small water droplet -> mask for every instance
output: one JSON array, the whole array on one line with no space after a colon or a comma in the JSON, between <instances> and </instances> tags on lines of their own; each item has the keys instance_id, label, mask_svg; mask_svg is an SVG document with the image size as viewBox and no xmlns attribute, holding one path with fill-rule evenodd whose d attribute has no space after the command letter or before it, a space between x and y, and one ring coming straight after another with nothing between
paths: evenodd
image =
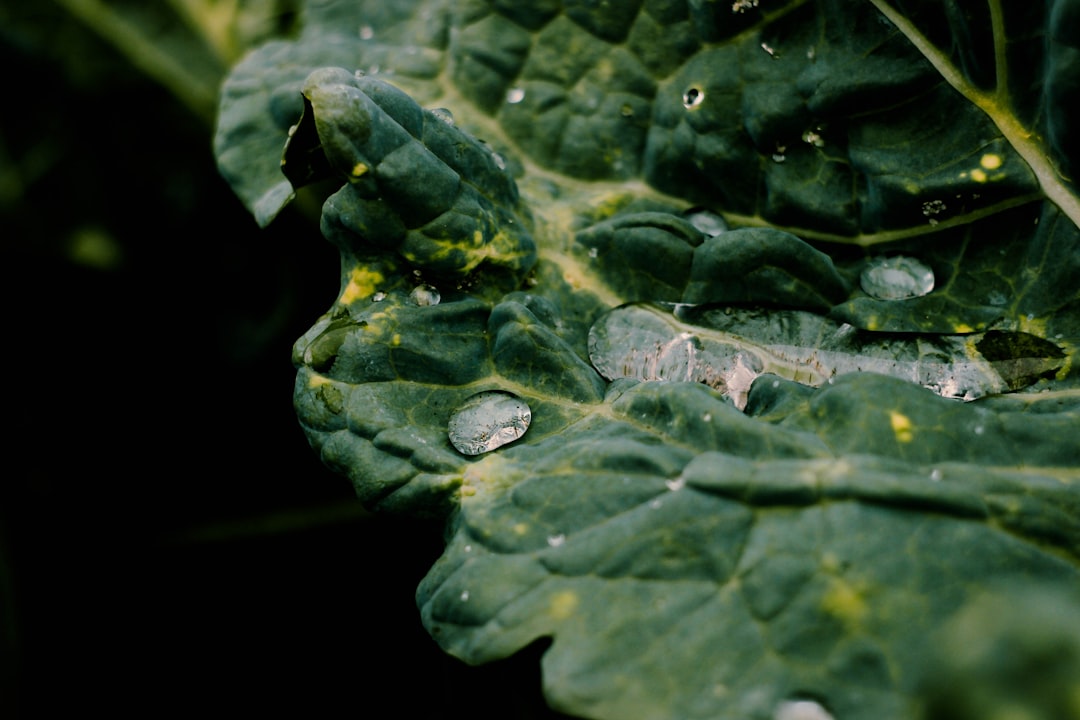
<instances>
[{"instance_id":1,"label":"small water droplet","mask_svg":"<svg viewBox=\"0 0 1080 720\"><path fill-rule=\"evenodd\" d=\"M930 479L933 481L938 482L942 480L943 475L942 471L938 468L934 468L930 474Z\"/></svg>"},{"instance_id":2,"label":"small water droplet","mask_svg":"<svg viewBox=\"0 0 1080 720\"><path fill-rule=\"evenodd\" d=\"M712 418L712 417L711 413L707 413L703 414L702 419L705 422L711 422Z\"/></svg>"},{"instance_id":3,"label":"small water droplet","mask_svg":"<svg viewBox=\"0 0 1080 720\"><path fill-rule=\"evenodd\" d=\"M802 141L808 144L818 148L824 147L825 141L823 137L820 133L820 128L816 128L811 130L809 129L804 132L801 137Z\"/></svg>"},{"instance_id":4,"label":"small water droplet","mask_svg":"<svg viewBox=\"0 0 1080 720\"><path fill-rule=\"evenodd\" d=\"M685 485L685 479L680 477L681 478L677 478L665 481L665 484L668 489L673 492L681 490Z\"/></svg>"},{"instance_id":5,"label":"small water droplet","mask_svg":"<svg viewBox=\"0 0 1080 720\"><path fill-rule=\"evenodd\" d=\"M658 498L653 500L649 504L650 509L659 509L663 504L661 500Z\"/></svg>"},{"instance_id":6,"label":"small water droplet","mask_svg":"<svg viewBox=\"0 0 1080 720\"><path fill-rule=\"evenodd\" d=\"M386 296L385 292L380 291L375 293L371 296L371 302L381 302L385 300Z\"/></svg>"},{"instance_id":7,"label":"small water droplet","mask_svg":"<svg viewBox=\"0 0 1080 720\"><path fill-rule=\"evenodd\" d=\"M767 54L774 58L778 58L779 56L776 52L774 48L763 41L760 46Z\"/></svg>"},{"instance_id":8,"label":"small water droplet","mask_svg":"<svg viewBox=\"0 0 1080 720\"><path fill-rule=\"evenodd\" d=\"M944 212L947 208L943 200L931 200L923 203L922 206L922 212L925 217L932 218Z\"/></svg>"},{"instance_id":9,"label":"small water droplet","mask_svg":"<svg viewBox=\"0 0 1080 720\"><path fill-rule=\"evenodd\" d=\"M552 547L559 547L565 543L566 537L564 534L558 534L547 537L547 541L548 545Z\"/></svg>"},{"instance_id":10,"label":"small water droplet","mask_svg":"<svg viewBox=\"0 0 1080 720\"><path fill-rule=\"evenodd\" d=\"M920 261L913 258L902 256L877 258L868 263L861 273L860 284L864 292L877 299L888 300L896 300L924 296L934 289L935 278L932 270Z\"/></svg>"},{"instance_id":11,"label":"small water droplet","mask_svg":"<svg viewBox=\"0 0 1080 720\"><path fill-rule=\"evenodd\" d=\"M470 594L468 590L463 590L460 596L460 601L464 602L469 600Z\"/></svg>"},{"instance_id":12,"label":"small water droplet","mask_svg":"<svg viewBox=\"0 0 1080 720\"><path fill-rule=\"evenodd\" d=\"M500 170L505 170L507 166L506 161L504 157L498 153L492 151L492 155L494 163Z\"/></svg>"},{"instance_id":13,"label":"small water droplet","mask_svg":"<svg viewBox=\"0 0 1080 720\"><path fill-rule=\"evenodd\" d=\"M589 258L593 259L597 258L599 253L598 248L594 247L589 249L588 254Z\"/></svg>"},{"instance_id":14,"label":"small water droplet","mask_svg":"<svg viewBox=\"0 0 1080 720\"><path fill-rule=\"evenodd\" d=\"M439 291L431 285L423 284L414 287L409 296L409 301L416 306L424 307L438 305L441 299Z\"/></svg>"},{"instance_id":15,"label":"small water droplet","mask_svg":"<svg viewBox=\"0 0 1080 720\"><path fill-rule=\"evenodd\" d=\"M705 95L704 92L700 87L692 86L685 91L682 98L683 104L685 108L690 109L701 105Z\"/></svg>"},{"instance_id":16,"label":"small water droplet","mask_svg":"<svg viewBox=\"0 0 1080 720\"><path fill-rule=\"evenodd\" d=\"M973 429L974 434L979 436L983 435L985 430L984 426L980 425L976 425Z\"/></svg>"},{"instance_id":17,"label":"small water droplet","mask_svg":"<svg viewBox=\"0 0 1080 720\"><path fill-rule=\"evenodd\" d=\"M373 38L375 33L373 27L369 25L362 25L359 31L359 35L362 40L369 40Z\"/></svg>"},{"instance_id":18,"label":"small water droplet","mask_svg":"<svg viewBox=\"0 0 1080 720\"><path fill-rule=\"evenodd\" d=\"M455 125L455 121L452 112L445 108L434 108L430 110L432 115L446 124L452 127Z\"/></svg>"},{"instance_id":19,"label":"small water droplet","mask_svg":"<svg viewBox=\"0 0 1080 720\"><path fill-rule=\"evenodd\" d=\"M813 700L800 699L784 701L777 706L773 715L773 720L834 720L833 716L819 703Z\"/></svg>"},{"instance_id":20,"label":"small water droplet","mask_svg":"<svg viewBox=\"0 0 1080 720\"><path fill-rule=\"evenodd\" d=\"M531 410L523 399L512 393L501 391L484 391L471 396L451 415L448 425L448 433L451 444L460 452L467 455L477 455L497 449L522 437L528 429L531 422Z\"/></svg>"},{"instance_id":21,"label":"small water droplet","mask_svg":"<svg viewBox=\"0 0 1080 720\"><path fill-rule=\"evenodd\" d=\"M525 90L520 87L513 87L508 89L505 98L507 103L512 104L516 104L522 102L525 97Z\"/></svg>"},{"instance_id":22,"label":"small water droplet","mask_svg":"<svg viewBox=\"0 0 1080 720\"><path fill-rule=\"evenodd\" d=\"M471 544L468 544L464 546L464 552L469 553L473 550Z\"/></svg>"},{"instance_id":23,"label":"small water droplet","mask_svg":"<svg viewBox=\"0 0 1080 720\"><path fill-rule=\"evenodd\" d=\"M703 208L693 208L685 212L686 219L690 222L693 227L707 236L714 237L728 230L728 226L724 220L719 214Z\"/></svg>"}]
</instances>

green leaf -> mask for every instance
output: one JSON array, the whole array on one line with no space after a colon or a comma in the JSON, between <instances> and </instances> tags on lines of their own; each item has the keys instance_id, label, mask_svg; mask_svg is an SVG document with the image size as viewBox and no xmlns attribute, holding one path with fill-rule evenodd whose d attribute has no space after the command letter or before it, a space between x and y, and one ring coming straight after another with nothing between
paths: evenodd
<instances>
[{"instance_id":1,"label":"green leaf","mask_svg":"<svg viewBox=\"0 0 1080 720\"><path fill-rule=\"evenodd\" d=\"M1032 635L1031 657L1049 647L1080 594L1080 377L1074 359L1080 343L1080 208L1069 173L1077 161L1067 130L1077 84L1075 3L755 1L739 2L356 2L310 0L301 35L259 49L234 69L222 95L216 149L222 171L264 225L307 182L324 200L320 230L342 253L339 297L295 346L297 416L313 448L374 510L445 518L448 547L417 591L423 623L443 648L473 664L505 657L542 637L552 640L543 660L546 698L561 712L592 718L778 718L802 704L840 719L914 718L941 707L933 667L962 689L970 676L946 638L1007 587L1031 586L1025 601L1065 608ZM485 442L504 418L476 411L491 391L521 420L497 444ZM478 441L460 453L448 435L452 432Z\"/></svg>"}]
</instances>

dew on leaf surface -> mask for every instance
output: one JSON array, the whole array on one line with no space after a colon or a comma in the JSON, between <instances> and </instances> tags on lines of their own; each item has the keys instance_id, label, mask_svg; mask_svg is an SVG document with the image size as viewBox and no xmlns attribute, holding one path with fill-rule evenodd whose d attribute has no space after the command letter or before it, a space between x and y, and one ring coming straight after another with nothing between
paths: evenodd
<instances>
[{"instance_id":1,"label":"dew on leaf surface","mask_svg":"<svg viewBox=\"0 0 1080 720\"><path fill-rule=\"evenodd\" d=\"M682 100L685 108L690 109L699 106L704 99L704 91L697 87L691 87L684 92Z\"/></svg>"},{"instance_id":2,"label":"dew on leaf surface","mask_svg":"<svg viewBox=\"0 0 1080 720\"><path fill-rule=\"evenodd\" d=\"M507 103L512 104L516 104L522 102L525 97L525 89L518 87L513 87L508 90L505 98Z\"/></svg>"},{"instance_id":3,"label":"dew on leaf surface","mask_svg":"<svg viewBox=\"0 0 1080 720\"><path fill-rule=\"evenodd\" d=\"M695 382L706 384L728 396L738 409L745 409L749 387L762 370L762 362L751 352L743 350L738 342L717 342L708 335L679 329L673 319L642 306L633 304L614 309L598 319L589 331L588 348L590 362L605 379L631 378L646 381Z\"/></svg>"},{"instance_id":4,"label":"dew on leaf surface","mask_svg":"<svg viewBox=\"0 0 1080 720\"><path fill-rule=\"evenodd\" d=\"M895 256L875 259L868 263L861 273L860 284L864 292L877 299L886 300L897 300L923 296L933 291L935 280L932 269L918 260L904 256Z\"/></svg>"},{"instance_id":5,"label":"dew on leaf surface","mask_svg":"<svg viewBox=\"0 0 1080 720\"><path fill-rule=\"evenodd\" d=\"M432 115L449 126L455 126L455 121L452 112L445 108L433 108L429 111Z\"/></svg>"},{"instance_id":6,"label":"dew on leaf surface","mask_svg":"<svg viewBox=\"0 0 1080 720\"><path fill-rule=\"evenodd\" d=\"M718 214L706 209L700 208L693 208L685 212L686 218L694 228L709 237L714 237L728 230L728 226L722 217Z\"/></svg>"},{"instance_id":7,"label":"dew on leaf surface","mask_svg":"<svg viewBox=\"0 0 1080 720\"><path fill-rule=\"evenodd\" d=\"M808 129L801 136L803 142L818 148L824 147L825 141L820 132L820 129Z\"/></svg>"},{"instance_id":8,"label":"dew on leaf surface","mask_svg":"<svg viewBox=\"0 0 1080 720\"><path fill-rule=\"evenodd\" d=\"M512 393L501 391L484 391L471 396L451 414L448 424L448 434L451 444L460 452L467 455L477 455L497 449L522 437L528 429L531 422L531 409L523 399Z\"/></svg>"},{"instance_id":9,"label":"dew on leaf surface","mask_svg":"<svg viewBox=\"0 0 1080 720\"><path fill-rule=\"evenodd\" d=\"M409 300L413 305L424 307L438 305L441 299L441 295L437 289L430 285L422 284L415 287L410 293Z\"/></svg>"}]
</instances>

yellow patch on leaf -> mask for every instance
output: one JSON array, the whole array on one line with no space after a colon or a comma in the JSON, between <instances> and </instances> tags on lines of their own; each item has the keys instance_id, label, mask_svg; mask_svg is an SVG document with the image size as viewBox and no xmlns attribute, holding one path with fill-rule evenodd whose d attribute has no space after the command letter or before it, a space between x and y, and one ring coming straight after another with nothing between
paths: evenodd
<instances>
[{"instance_id":1,"label":"yellow patch on leaf","mask_svg":"<svg viewBox=\"0 0 1080 720\"><path fill-rule=\"evenodd\" d=\"M563 620L573 615L579 605L580 599L577 593L570 591L563 591L553 595L550 602L549 611L552 617L558 620Z\"/></svg>"},{"instance_id":2,"label":"yellow patch on leaf","mask_svg":"<svg viewBox=\"0 0 1080 720\"><path fill-rule=\"evenodd\" d=\"M890 421L892 429L898 442L904 443L908 443L912 441L914 436L913 425L910 419L904 414L894 411L890 411Z\"/></svg>"},{"instance_id":3,"label":"yellow patch on leaf","mask_svg":"<svg viewBox=\"0 0 1080 720\"><path fill-rule=\"evenodd\" d=\"M865 618L869 611L862 592L843 579L834 577L830 579L829 584L821 600L821 608L827 613L839 619L847 626L858 625Z\"/></svg>"},{"instance_id":4,"label":"yellow patch on leaf","mask_svg":"<svg viewBox=\"0 0 1080 720\"><path fill-rule=\"evenodd\" d=\"M386 280L380 272L370 270L364 267L355 267L352 271L348 282L342 292L339 299L342 304L350 304L356 301L374 295L379 285Z\"/></svg>"}]
</instances>

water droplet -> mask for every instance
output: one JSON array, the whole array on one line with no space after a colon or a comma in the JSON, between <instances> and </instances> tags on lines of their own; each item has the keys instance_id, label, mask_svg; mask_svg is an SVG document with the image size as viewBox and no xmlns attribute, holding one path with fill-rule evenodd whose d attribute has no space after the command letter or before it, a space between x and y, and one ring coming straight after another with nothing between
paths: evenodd
<instances>
[{"instance_id":1,"label":"water droplet","mask_svg":"<svg viewBox=\"0 0 1080 720\"><path fill-rule=\"evenodd\" d=\"M665 481L665 484L668 489L673 492L681 490L685 485L685 479L680 477L681 478L677 478Z\"/></svg>"},{"instance_id":2,"label":"water droplet","mask_svg":"<svg viewBox=\"0 0 1080 720\"><path fill-rule=\"evenodd\" d=\"M938 482L942 480L943 475L942 471L938 468L934 468L930 474L930 479L933 481Z\"/></svg>"},{"instance_id":3,"label":"water droplet","mask_svg":"<svg viewBox=\"0 0 1080 720\"><path fill-rule=\"evenodd\" d=\"M983 425L976 425L973 429L974 434L980 436L984 433L985 430Z\"/></svg>"},{"instance_id":4,"label":"water droplet","mask_svg":"<svg viewBox=\"0 0 1080 720\"><path fill-rule=\"evenodd\" d=\"M471 396L451 415L448 425L448 435L453 446L460 452L467 455L477 455L497 449L522 437L528 429L531 422L531 410L523 399L511 393L503 391L484 391Z\"/></svg>"},{"instance_id":5,"label":"water droplet","mask_svg":"<svg viewBox=\"0 0 1080 720\"><path fill-rule=\"evenodd\" d=\"M445 108L434 108L430 110L432 115L446 124L452 127L455 125L455 121L452 112Z\"/></svg>"},{"instance_id":6,"label":"water droplet","mask_svg":"<svg viewBox=\"0 0 1080 720\"><path fill-rule=\"evenodd\" d=\"M724 220L719 214L703 208L693 208L685 212L686 219L690 222L693 227L707 236L714 237L728 230L728 226Z\"/></svg>"},{"instance_id":7,"label":"water droplet","mask_svg":"<svg viewBox=\"0 0 1080 720\"><path fill-rule=\"evenodd\" d=\"M709 339L707 343L696 333L677 329L678 324L663 310L644 305L632 304L609 311L591 327L588 338L589 361L605 379L630 378L647 381L701 382L720 391L731 398L737 408L744 410L750 385L763 368L761 359L741 350L737 344Z\"/></svg>"},{"instance_id":8,"label":"water droplet","mask_svg":"<svg viewBox=\"0 0 1080 720\"><path fill-rule=\"evenodd\" d=\"M464 602L469 600L470 594L468 590L463 590L460 596L460 601Z\"/></svg>"},{"instance_id":9,"label":"water droplet","mask_svg":"<svg viewBox=\"0 0 1080 720\"><path fill-rule=\"evenodd\" d=\"M825 141L823 137L820 133L820 128L816 128L811 130L806 130L801 137L802 141L814 147L820 148L825 145Z\"/></svg>"},{"instance_id":10,"label":"water droplet","mask_svg":"<svg viewBox=\"0 0 1080 720\"><path fill-rule=\"evenodd\" d=\"M700 87L692 86L685 91L682 98L684 107L690 109L699 106L702 102L704 98L704 92Z\"/></svg>"},{"instance_id":11,"label":"water droplet","mask_svg":"<svg viewBox=\"0 0 1080 720\"><path fill-rule=\"evenodd\" d=\"M589 258L593 259L597 259L599 252L597 247L593 247L589 249L588 254Z\"/></svg>"},{"instance_id":12,"label":"water droplet","mask_svg":"<svg viewBox=\"0 0 1080 720\"><path fill-rule=\"evenodd\" d=\"M386 296L385 292L380 291L375 293L371 296L371 302L381 302L385 300Z\"/></svg>"},{"instance_id":13,"label":"water droplet","mask_svg":"<svg viewBox=\"0 0 1080 720\"><path fill-rule=\"evenodd\" d=\"M506 162L504 157L498 153L492 152L493 161L496 166L501 170L505 170L507 166Z\"/></svg>"},{"instance_id":14,"label":"water droplet","mask_svg":"<svg viewBox=\"0 0 1080 720\"><path fill-rule=\"evenodd\" d=\"M791 700L782 702L777 706L773 715L773 720L834 720L833 716L819 703L813 700L800 699L802 700Z\"/></svg>"},{"instance_id":15,"label":"water droplet","mask_svg":"<svg viewBox=\"0 0 1080 720\"><path fill-rule=\"evenodd\" d=\"M774 48L763 41L759 46L768 54L775 59L779 57Z\"/></svg>"},{"instance_id":16,"label":"water droplet","mask_svg":"<svg viewBox=\"0 0 1080 720\"><path fill-rule=\"evenodd\" d=\"M564 534L558 534L547 537L547 541L548 545L552 547L559 547L565 543L566 537Z\"/></svg>"},{"instance_id":17,"label":"water droplet","mask_svg":"<svg viewBox=\"0 0 1080 720\"><path fill-rule=\"evenodd\" d=\"M649 506L651 509L659 509L663 504L661 500L658 498L650 501Z\"/></svg>"},{"instance_id":18,"label":"water droplet","mask_svg":"<svg viewBox=\"0 0 1080 720\"><path fill-rule=\"evenodd\" d=\"M441 299L439 291L431 285L422 284L415 287L410 294L409 301L416 306L424 307L438 305Z\"/></svg>"},{"instance_id":19,"label":"water droplet","mask_svg":"<svg viewBox=\"0 0 1080 720\"><path fill-rule=\"evenodd\" d=\"M712 417L711 413L707 413L703 414L702 419L705 422L711 422L712 418Z\"/></svg>"},{"instance_id":20,"label":"water droplet","mask_svg":"<svg viewBox=\"0 0 1080 720\"><path fill-rule=\"evenodd\" d=\"M525 90L520 87L511 87L506 94L506 102L510 104L516 104L522 102L525 97Z\"/></svg>"},{"instance_id":21,"label":"water droplet","mask_svg":"<svg viewBox=\"0 0 1080 720\"><path fill-rule=\"evenodd\" d=\"M877 299L888 300L896 300L924 296L934 289L935 278L932 270L920 261L913 258L902 256L877 258L868 263L861 273L860 284L864 292Z\"/></svg>"},{"instance_id":22,"label":"water droplet","mask_svg":"<svg viewBox=\"0 0 1080 720\"><path fill-rule=\"evenodd\" d=\"M468 544L464 546L464 552L469 553L473 550L471 544Z\"/></svg>"},{"instance_id":23,"label":"water droplet","mask_svg":"<svg viewBox=\"0 0 1080 720\"><path fill-rule=\"evenodd\" d=\"M932 218L944 212L947 208L945 204L942 200L931 200L923 203L922 206L922 212L925 217Z\"/></svg>"},{"instance_id":24,"label":"water droplet","mask_svg":"<svg viewBox=\"0 0 1080 720\"><path fill-rule=\"evenodd\" d=\"M362 25L359 31L359 35L362 40L371 40L374 36L374 28L369 25Z\"/></svg>"}]
</instances>

